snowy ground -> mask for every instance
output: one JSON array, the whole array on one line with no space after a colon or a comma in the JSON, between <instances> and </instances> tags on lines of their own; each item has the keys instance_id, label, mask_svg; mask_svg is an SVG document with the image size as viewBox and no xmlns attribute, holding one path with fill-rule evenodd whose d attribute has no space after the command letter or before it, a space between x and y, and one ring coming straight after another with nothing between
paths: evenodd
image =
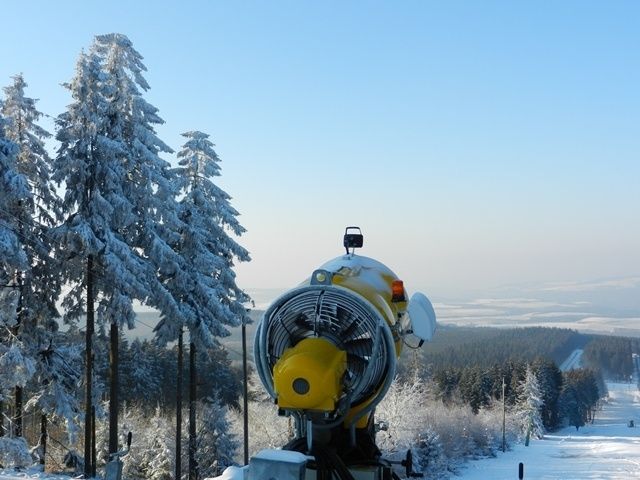
<instances>
[{"instance_id":1,"label":"snowy ground","mask_svg":"<svg viewBox=\"0 0 640 480\"><path fill-rule=\"evenodd\" d=\"M34 480L38 479L55 480L70 480L71 477L64 475L45 474L41 470L37 469L29 469L21 471L17 471L13 469L8 469L6 470L0 469L0 479L5 480Z\"/></svg>"},{"instance_id":2,"label":"snowy ground","mask_svg":"<svg viewBox=\"0 0 640 480\"><path fill-rule=\"evenodd\" d=\"M547 480L625 479L640 478L640 392L634 384L623 384L609 383L609 400L597 414L595 424L583 427L577 433L574 428L568 428L546 436L541 440L532 440L530 446L517 445L510 451L495 458L469 462L457 479L464 480L510 480L518 478L518 462L524 462L524 479ZM68 480L69 477L49 475L33 470L22 472L0 469L0 480L28 480L33 479ZM630 428L626 425L630 419L634 419L637 428Z\"/></svg>"},{"instance_id":3,"label":"snowy ground","mask_svg":"<svg viewBox=\"0 0 640 480\"><path fill-rule=\"evenodd\" d=\"M494 459L486 459L468 463L466 468L458 478L462 480L485 480L518 479L518 462L524 462L524 479L558 479L567 480L598 479L621 479L640 478L640 393L634 384L608 384L610 398L601 411L597 413L595 423L577 431L572 427L546 436L541 440L532 440L529 447L519 445ZM631 419L635 420L636 428L627 428L627 422Z\"/></svg>"}]
</instances>

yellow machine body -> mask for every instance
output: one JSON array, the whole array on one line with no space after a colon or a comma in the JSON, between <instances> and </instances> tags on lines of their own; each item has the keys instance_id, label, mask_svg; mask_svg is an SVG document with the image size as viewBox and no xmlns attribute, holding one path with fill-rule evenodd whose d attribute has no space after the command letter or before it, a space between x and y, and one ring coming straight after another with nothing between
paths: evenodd
<instances>
[{"instance_id":1,"label":"yellow machine body","mask_svg":"<svg viewBox=\"0 0 640 480\"><path fill-rule=\"evenodd\" d=\"M393 271L380 262L368 257L356 255L345 255L332 260L321 266L319 270L331 273L331 284L348 289L361 296L374 306L377 311L391 328L394 335L396 350L396 356L400 356L402 348L402 341L397 331L396 324L407 309L407 293L402 286L402 298L394 299L393 292L394 288L393 283L400 281ZM307 285L313 282L313 276L302 284ZM317 275L318 271L313 273Z\"/></svg>"},{"instance_id":2,"label":"yellow machine body","mask_svg":"<svg viewBox=\"0 0 640 480\"><path fill-rule=\"evenodd\" d=\"M304 339L284 351L273 368L273 386L279 408L286 410L299 410L332 412L336 410L338 399L344 395L343 377L347 369L347 353L339 348L333 343L321 337ZM393 338L394 353L397 358L400 354L402 347L399 321L407 307L406 291L396 275L386 266L371 258L349 254L334 259L321 266L299 287L306 287L316 285L325 285L347 290L348 294L353 295L365 301L371 308L389 327ZM353 405L345 416L345 426L349 426L357 416L356 428L365 428L369 420L369 415L358 415L381 393L376 390Z\"/></svg>"},{"instance_id":3,"label":"yellow machine body","mask_svg":"<svg viewBox=\"0 0 640 480\"><path fill-rule=\"evenodd\" d=\"M293 347L285 351L274 367L273 377L279 408L286 409L332 412L336 409L336 404L342 392L342 378L346 370L347 364L346 352L340 350L330 342L322 338L308 338L301 341Z\"/></svg>"}]
</instances>

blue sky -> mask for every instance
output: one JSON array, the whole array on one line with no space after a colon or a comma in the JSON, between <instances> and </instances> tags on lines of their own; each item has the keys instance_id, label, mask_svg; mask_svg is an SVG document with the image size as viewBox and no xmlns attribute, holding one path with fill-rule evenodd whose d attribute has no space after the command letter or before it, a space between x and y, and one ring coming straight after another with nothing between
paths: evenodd
<instances>
[{"instance_id":1,"label":"blue sky","mask_svg":"<svg viewBox=\"0 0 640 480\"><path fill-rule=\"evenodd\" d=\"M346 225L361 225L365 234L365 254L380 259L402 276L409 288L449 294L515 283L578 281L640 274L640 2L355 2L62 2L11 2L3 6L3 41L0 45L0 84L9 84L9 76L22 71L29 85L28 94L40 99L39 108L50 116L61 113L70 99L59 84L72 78L78 53L89 46L95 33L126 33L145 58L151 88L146 97L167 121L159 135L176 150L181 144L180 132L197 129L211 134L223 161L220 185L230 193L248 231L241 241L252 252L253 262L238 267L239 283L247 288L293 286L324 261L341 253L341 234Z\"/></svg>"}]
</instances>

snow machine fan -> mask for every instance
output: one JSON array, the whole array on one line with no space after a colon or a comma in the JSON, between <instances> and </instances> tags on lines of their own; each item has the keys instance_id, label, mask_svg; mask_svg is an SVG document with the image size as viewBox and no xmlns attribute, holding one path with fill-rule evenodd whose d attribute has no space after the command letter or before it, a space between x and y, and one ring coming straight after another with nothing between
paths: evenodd
<instances>
[{"instance_id":1,"label":"snow machine fan","mask_svg":"<svg viewBox=\"0 0 640 480\"><path fill-rule=\"evenodd\" d=\"M261 360L259 369L269 393L276 398L281 409L306 412L317 423L332 423L339 417L344 418L351 407L373 397L382 397L390 385L389 379L394 377L396 361L395 343L389 325L367 300L340 287L327 284L314 284L313 278L311 285L289 291L275 302L265 314L256 344L256 358ZM314 275L329 278L328 272L317 271Z\"/></svg>"},{"instance_id":2,"label":"snow machine fan","mask_svg":"<svg viewBox=\"0 0 640 480\"><path fill-rule=\"evenodd\" d=\"M353 251L364 243L358 227L348 227L343 241L347 254L325 263L299 286L277 298L265 312L257 328L254 349L256 366L262 382L276 402L281 413L295 417L297 437L306 439L310 451L313 442L340 445L343 440L352 445L357 442L357 431L365 431L371 445L375 448L372 414L388 390L395 376L397 358L401 352L405 335L416 335L421 342L430 339L435 329L435 313L427 297L418 293L409 301L402 281L387 267L374 259L356 255Z\"/></svg>"}]
</instances>

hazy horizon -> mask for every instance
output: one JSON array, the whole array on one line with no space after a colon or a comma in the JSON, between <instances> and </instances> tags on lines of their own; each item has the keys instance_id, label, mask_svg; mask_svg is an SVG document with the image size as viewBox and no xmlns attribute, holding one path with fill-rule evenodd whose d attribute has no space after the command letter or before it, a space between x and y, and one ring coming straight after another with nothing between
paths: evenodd
<instances>
[{"instance_id":1,"label":"hazy horizon","mask_svg":"<svg viewBox=\"0 0 640 480\"><path fill-rule=\"evenodd\" d=\"M445 297L425 291L431 297L439 324L453 326L478 327L519 328L537 326L575 329L582 333L592 333L610 335L640 337L640 277L631 277L615 281L544 285L521 287L515 286L483 292L484 296L467 296ZM259 314L277 297L289 288L277 288L261 289L246 289L255 301L254 320L258 320ZM140 306L137 311L141 323L128 335L135 337L150 338L153 334L151 328L157 320L158 314ZM419 290L408 287L411 293Z\"/></svg>"}]
</instances>

